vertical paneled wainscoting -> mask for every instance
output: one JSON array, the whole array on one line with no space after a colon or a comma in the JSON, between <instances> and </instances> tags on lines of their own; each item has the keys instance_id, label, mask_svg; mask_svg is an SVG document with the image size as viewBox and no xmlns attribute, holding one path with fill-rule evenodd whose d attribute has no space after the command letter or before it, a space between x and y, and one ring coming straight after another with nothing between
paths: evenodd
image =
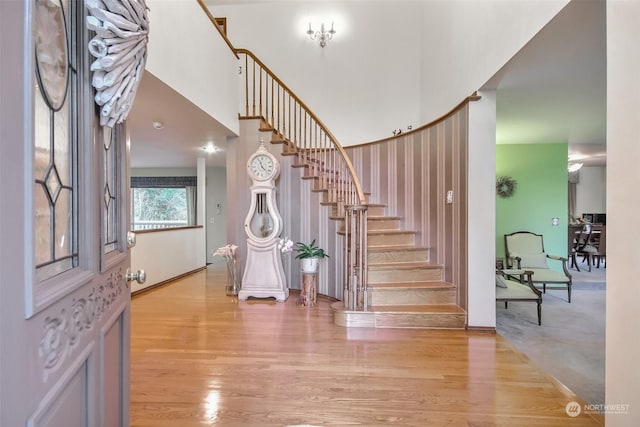
<instances>
[{"instance_id":1,"label":"vertical paneled wainscoting","mask_svg":"<svg viewBox=\"0 0 640 427\"><path fill-rule=\"evenodd\" d=\"M466 326L467 293L467 166L468 144L468 103L464 102L454 111L438 121L409 133L363 145L345 148L358 173L365 191L369 192L369 235L368 254L369 299L371 306L369 313L336 313L336 323L346 326L448 328L462 328Z\"/></svg>"}]
</instances>

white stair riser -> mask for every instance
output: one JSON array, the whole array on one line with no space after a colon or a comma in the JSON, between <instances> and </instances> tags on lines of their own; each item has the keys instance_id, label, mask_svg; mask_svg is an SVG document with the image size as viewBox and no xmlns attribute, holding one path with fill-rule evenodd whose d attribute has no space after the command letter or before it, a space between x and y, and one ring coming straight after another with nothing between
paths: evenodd
<instances>
[{"instance_id":1,"label":"white stair riser","mask_svg":"<svg viewBox=\"0 0 640 427\"><path fill-rule=\"evenodd\" d=\"M369 247L373 246L380 247L378 246L401 245L415 245L415 234L410 232L405 233L389 234L372 234L368 236L368 243Z\"/></svg>"},{"instance_id":2,"label":"white stair riser","mask_svg":"<svg viewBox=\"0 0 640 427\"><path fill-rule=\"evenodd\" d=\"M424 304L428 305L441 304L456 304L456 290L453 288L437 288L433 289L427 288L403 288L401 289L369 289L370 300L369 304L377 306L388 305L417 305Z\"/></svg>"},{"instance_id":3,"label":"white stair riser","mask_svg":"<svg viewBox=\"0 0 640 427\"><path fill-rule=\"evenodd\" d=\"M465 329L466 315L457 313L419 313L415 314L397 313L376 313L375 328L417 328L440 329Z\"/></svg>"},{"instance_id":4,"label":"white stair riser","mask_svg":"<svg viewBox=\"0 0 640 427\"><path fill-rule=\"evenodd\" d=\"M340 326L357 328L358 327L393 328L439 329L464 329L466 320L465 314L455 313L388 313L362 312L356 312L336 311L334 314L334 323Z\"/></svg>"},{"instance_id":5,"label":"white stair riser","mask_svg":"<svg viewBox=\"0 0 640 427\"><path fill-rule=\"evenodd\" d=\"M411 282L434 281L442 280L442 270L439 268L426 268L383 270L372 269L370 265L368 272L368 283L388 283Z\"/></svg>"},{"instance_id":6,"label":"white stair riser","mask_svg":"<svg viewBox=\"0 0 640 427\"><path fill-rule=\"evenodd\" d=\"M384 251L376 251L368 250L368 260L369 264L381 263L398 262L428 261L429 250L425 248L414 250L404 250L400 249Z\"/></svg>"},{"instance_id":7,"label":"white stair riser","mask_svg":"<svg viewBox=\"0 0 640 427\"><path fill-rule=\"evenodd\" d=\"M396 218L390 218L386 219L368 220L367 225L369 231L376 230L400 230L400 220ZM344 233L345 229L343 220L342 219L339 226L338 231Z\"/></svg>"},{"instance_id":8,"label":"white stair riser","mask_svg":"<svg viewBox=\"0 0 640 427\"><path fill-rule=\"evenodd\" d=\"M368 220L367 224L368 230L396 230L400 229L400 220L396 218L388 218L382 219Z\"/></svg>"}]
</instances>

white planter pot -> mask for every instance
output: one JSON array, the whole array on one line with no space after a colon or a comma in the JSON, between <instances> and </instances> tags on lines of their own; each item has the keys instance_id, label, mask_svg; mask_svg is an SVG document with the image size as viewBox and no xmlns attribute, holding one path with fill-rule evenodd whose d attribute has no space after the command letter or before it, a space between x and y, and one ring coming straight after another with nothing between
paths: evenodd
<instances>
[{"instance_id":1,"label":"white planter pot","mask_svg":"<svg viewBox=\"0 0 640 427\"><path fill-rule=\"evenodd\" d=\"M301 268L303 273L317 273L319 266L319 258L305 258L301 259L302 263L301 264Z\"/></svg>"}]
</instances>

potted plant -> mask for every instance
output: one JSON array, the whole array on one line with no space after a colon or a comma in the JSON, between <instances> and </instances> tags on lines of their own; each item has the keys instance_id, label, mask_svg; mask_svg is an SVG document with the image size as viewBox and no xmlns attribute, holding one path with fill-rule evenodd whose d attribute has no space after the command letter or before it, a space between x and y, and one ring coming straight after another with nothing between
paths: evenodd
<instances>
[{"instance_id":1,"label":"potted plant","mask_svg":"<svg viewBox=\"0 0 640 427\"><path fill-rule=\"evenodd\" d=\"M298 241L295 248L298 253L295 258L302 260L302 271L306 273L314 273L318 271L319 259L325 258L329 258L329 255L323 249L316 245L316 241L314 238L310 244L306 244Z\"/></svg>"}]
</instances>

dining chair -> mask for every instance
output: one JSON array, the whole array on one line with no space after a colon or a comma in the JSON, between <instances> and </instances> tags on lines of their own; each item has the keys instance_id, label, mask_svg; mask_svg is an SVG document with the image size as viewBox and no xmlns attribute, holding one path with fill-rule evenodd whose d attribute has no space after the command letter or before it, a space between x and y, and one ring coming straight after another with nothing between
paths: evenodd
<instances>
[{"instance_id":1,"label":"dining chair","mask_svg":"<svg viewBox=\"0 0 640 427\"><path fill-rule=\"evenodd\" d=\"M591 272L592 266L597 264L598 269L600 266L600 262L602 259L606 259L606 227L602 225L592 225L587 239L585 243L579 247L576 247L575 256L583 256L583 262L586 261L588 266L588 271Z\"/></svg>"}]
</instances>

